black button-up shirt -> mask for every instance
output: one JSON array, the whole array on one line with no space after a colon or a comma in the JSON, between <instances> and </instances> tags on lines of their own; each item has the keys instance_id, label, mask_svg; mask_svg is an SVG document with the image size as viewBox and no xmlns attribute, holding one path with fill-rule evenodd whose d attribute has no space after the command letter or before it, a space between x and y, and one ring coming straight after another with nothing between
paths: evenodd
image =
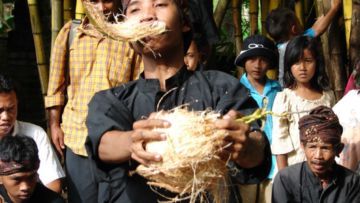
<instances>
[{"instance_id":1,"label":"black button-up shirt","mask_svg":"<svg viewBox=\"0 0 360 203\"><path fill-rule=\"evenodd\" d=\"M360 176L349 170L335 163L333 167L332 179L327 188L323 189L319 178L314 175L305 161L286 168L278 173L274 180L273 188L272 201L274 203L312 203L316 202L323 203L353 203L360 202Z\"/></svg>"},{"instance_id":2,"label":"black button-up shirt","mask_svg":"<svg viewBox=\"0 0 360 203\"><path fill-rule=\"evenodd\" d=\"M232 109L234 109L245 115L249 114L257 108L257 104L250 96L246 88L235 78L225 73L214 71L201 71L191 72L182 67L173 77L166 80L166 86L167 92L161 91L159 80L155 79L146 79L142 76L137 80L128 83L112 89L99 92L94 96L89 104L89 111L86 123L88 128L89 135L86 145L89 156L95 163L96 177L101 185L107 185L100 191L105 191L107 197L104 199L110 198L110 202L157 202L158 197L151 191L142 178L135 175L130 178L127 174L131 167L127 162L120 165L111 165L102 163L98 157L98 148L101 137L105 132L112 130L128 131L132 129L132 124L136 121L147 117L153 112L160 110L169 110L181 105L187 104L190 110L200 111L210 108L223 114ZM237 167L235 163L230 163L230 167L235 168L237 172L231 175L237 183L255 183L260 181L266 177L269 171L271 165L270 150L267 144L266 151L266 157L261 165L252 169L242 169ZM242 201L238 198L235 198L236 203Z\"/></svg>"}]
</instances>

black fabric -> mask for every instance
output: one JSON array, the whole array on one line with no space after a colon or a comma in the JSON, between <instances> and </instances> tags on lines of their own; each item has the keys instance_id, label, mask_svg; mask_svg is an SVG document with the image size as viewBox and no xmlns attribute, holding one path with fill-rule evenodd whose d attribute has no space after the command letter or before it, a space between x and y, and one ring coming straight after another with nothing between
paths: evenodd
<instances>
[{"instance_id":1,"label":"black fabric","mask_svg":"<svg viewBox=\"0 0 360 203\"><path fill-rule=\"evenodd\" d=\"M41 183L37 183L35 190L28 202L29 203L65 203L64 199L58 194L47 188L43 185ZM8 203L12 203L12 202L6 191L5 187L1 184L0 185L0 198L3 198L4 202Z\"/></svg>"},{"instance_id":2,"label":"black fabric","mask_svg":"<svg viewBox=\"0 0 360 203\"><path fill-rule=\"evenodd\" d=\"M296 203L300 202L304 203L317 202L323 203L322 202L350 203L360 202L360 176L342 166L336 164L332 165L334 169L332 183L325 189L322 188L320 181L311 171L306 162L302 162L286 168L280 171L277 175L274 180L272 195L272 203Z\"/></svg>"},{"instance_id":3,"label":"black fabric","mask_svg":"<svg viewBox=\"0 0 360 203\"><path fill-rule=\"evenodd\" d=\"M68 192L68 199L69 203L97 203L98 191L97 187L97 183L91 170L93 162L92 162L86 157L79 155L75 154L70 148L66 148L65 160L66 180Z\"/></svg>"},{"instance_id":4,"label":"black fabric","mask_svg":"<svg viewBox=\"0 0 360 203\"><path fill-rule=\"evenodd\" d=\"M99 170L96 174L98 179L109 191L106 199L110 202L157 202L158 196L150 190L141 177L136 176L128 177L128 170L137 167L128 163L124 163L121 165L111 165L102 163L98 157L98 148L101 137L104 133L110 130L118 130L125 131L132 130L132 126L133 122L148 116L151 113L158 110L168 110L183 104L188 104L191 110L204 110L210 108L223 114L231 109L235 109L246 115L254 111L257 106L256 102L250 97L247 89L239 83L237 79L224 73L215 71L208 71L204 72L200 71L191 72L183 68L177 73L166 81L167 93L160 91L159 81L155 79L145 79L142 75L140 79L112 89L103 91L96 93L89 104L89 111L86 123L88 128L89 135L87 139L86 146L90 159L94 160ZM271 163L270 145L266 149L266 158L260 168L250 169L245 170L237 167L234 163L231 164L234 183L249 183L258 182L266 177L270 169ZM146 201L140 200L145 197ZM135 195L141 193L142 195Z\"/></svg>"}]
</instances>

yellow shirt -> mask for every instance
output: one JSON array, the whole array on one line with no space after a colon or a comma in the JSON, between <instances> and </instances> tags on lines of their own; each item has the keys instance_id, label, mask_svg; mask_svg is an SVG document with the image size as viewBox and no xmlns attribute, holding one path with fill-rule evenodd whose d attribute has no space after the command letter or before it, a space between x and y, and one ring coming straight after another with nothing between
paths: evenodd
<instances>
[{"instance_id":1,"label":"yellow shirt","mask_svg":"<svg viewBox=\"0 0 360 203\"><path fill-rule=\"evenodd\" d=\"M88 110L88 104L93 95L98 91L114 87L132 80L136 79L141 71L140 68L141 59L130 47L128 43L120 41L116 41L103 37L99 37L99 33L92 35L85 31L89 29L85 23L81 24L75 35L69 50L69 69L67 65L67 46L69 33L71 26L71 21L62 28L57 37L51 54L49 83L47 95L45 98L45 107L48 108L56 106L65 106L62 116L62 121L61 125L65 137L64 139L66 146L70 148L74 153L85 156L87 155L84 144L88 133L85 123ZM90 33L97 33L94 29Z\"/></svg>"}]
</instances>

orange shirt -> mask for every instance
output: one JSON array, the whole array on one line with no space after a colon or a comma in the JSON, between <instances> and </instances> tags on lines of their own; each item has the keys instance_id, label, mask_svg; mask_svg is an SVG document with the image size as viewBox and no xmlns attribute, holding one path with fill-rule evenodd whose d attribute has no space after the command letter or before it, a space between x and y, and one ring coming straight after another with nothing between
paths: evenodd
<instances>
[{"instance_id":1,"label":"orange shirt","mask_svg":"<svg viewBox=\"0 0 360 203\"><path fill-rule=\"evenodd\" d=\"M48 108L56 106L65 106L62 116L62 121L61 126L64 133L66 146L70 148L74 153L85 156L87 155L84 144L88 133L85 123L88 110L88 104L93 95L98 91L114 87L132 80L137 79L142 68L140 67L141 59L130 47L126 42L112 40L103 36L98 33L92 36L89 32L85 32L89 29L84 22L77 31L69 50L69 67L66 60L67 54L68 38L71 25L71 21L62 28L57 37L51 54L49 83L47 95L45 98L45 107ZM69 72L68 80L64 79ZM95 29L90 32L96 33Z\"/></svg>"}]
</instances>

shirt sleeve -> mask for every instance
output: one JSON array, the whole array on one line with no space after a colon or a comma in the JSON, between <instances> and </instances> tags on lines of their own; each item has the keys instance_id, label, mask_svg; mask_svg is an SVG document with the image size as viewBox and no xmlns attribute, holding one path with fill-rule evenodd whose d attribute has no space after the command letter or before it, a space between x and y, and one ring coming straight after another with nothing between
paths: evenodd
<instances>
[{"instance_id":1,"label":"shirt sleeve","mask_svg":"<svg viewBox=\"0 0 360 203\"><path fill-rule=\"evenodd\" d=\"M65 177L65 174L63 169L51 144L49 139L46 133L42 128L38 126L34 126L34 140L35 140L39 150L39 154L40 164L38 171L39 177L42 183L45 185L55 180Z\"/></svg>"},{"instance_id":2,"label":"shirt sleeve","mask_svg":"<svg viewBox=\"0 0 360 203\"><path fill-rule=\"evenodd\" d=\"M65 57L68 57L68 38L71 27L71 21L63 26L55 40L54 45L52 49L50 60L50 67L49 82L48 86L47 95L45 98L45 107L48 108L55 106L60 106L64 105L65 100L66 82L66 70L68 67L68 59Z\"/></svg>"},{"instance_id":3,"label":"shirt sleeve","mask_svg":"<svg viewBox=\"0 0 360 203\"><path fill-rule=\"evenodd\" d=\"M272 140L271 149L272 153L275 154L286 154L294 150L290 135L289 125L289 121L287 117L285 117L273 116ZM284 91L279 93L278 93L275 98L273 106L272 111L277 114L281 114L289 111L288 100L289 99L285 92Z\"/></svg>"},{"instance_id":4,"label":"shirt sleeve","mask_svg":"<svg viewBox=\"0 0 360 203\"><path fill-rule=\"evenodd\" d=\"M273 183L272 194L272 203L289 203L294 202L294 199L290 196L292 196L288 190L290 188L286 185L288 182L289 181L285 179L287 178L283 176L282 172L279 172L276 176Z\"/></svg>"},{"instance_id":5,"label":"shirt sleeve","mask_svg":"<svg viewBox=\"0 0 360 203\"><path fill-rule=\"evenodd\" d=\"M226 87L221 88L226 92L218 95L222 95L217 105L216 109L222 111L222 113L225 113L231 109L235 109L244 115L248 115L255 111L258 107L256 101L251 98L247 89L240 82L236 80L236 84L231 87L226 88ZM271 161L271 156L270 145L266 136L263 132L262 135L266 141L264 151L264 158L261 164L253 168L247 169L242 168L233 162L229 162L228 166L230 171L230 175L237 183L244 184L254 184L259 183L266 178L270 171L272 162ZM249 124L254 128L259 128L259 124L256 122ZM228 79L223 79L226 81L230 81L229 77Z\"/></svg>"},{"instance_id":6,"label":"shirt sleeve","mask_svg":"<svg viewBox=\"0 0 360 203\"><path fill-rule=\"evenodd\" d=\"M104 90L106 91L101 91L95 94L88 105L89 109L88 114L86 121L86 125L88 129L88 136L86 146L89 156L93 157L98 162L98 149L100 142L102 136L105 132L113 130L128 131L132 129L132 125L134 121L131 113L127 107L122 102L118 100L112 92L112 90Z\"/></svg>"}]
</instances>

